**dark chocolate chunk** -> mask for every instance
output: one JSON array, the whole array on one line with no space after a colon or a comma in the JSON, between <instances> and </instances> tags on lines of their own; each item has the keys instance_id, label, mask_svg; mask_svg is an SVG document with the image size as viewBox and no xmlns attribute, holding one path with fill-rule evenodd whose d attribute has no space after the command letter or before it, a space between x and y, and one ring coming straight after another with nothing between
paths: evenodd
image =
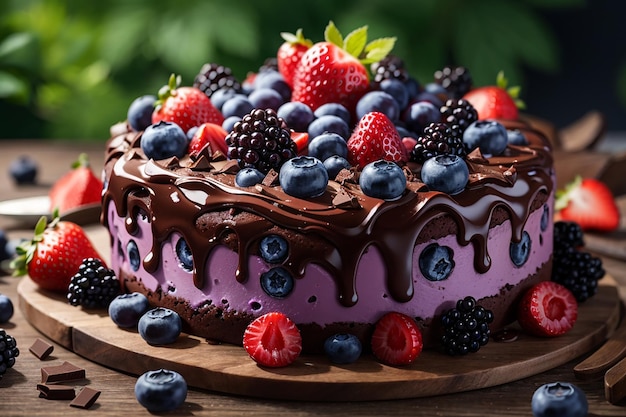
<instances>
[{"instance_id":1,"label":"dark chocolate chunk","mask_svg":"<svg viewBox=\"0 0 626 417\"><path fill-rule=\"evenodd\" d=\"M48 399L49 400L71 400L75 398L75 392L74 388L70 386L60 385L55 385L37 384L37 390L40 392L39 397Z\"/></svg>"},{"instance_id":2,"label":"dark chocolate chunk","mask_svg":"<svg viewBox=\"0 0 626 417\"><path fill-rule=\"evenodd\" d=\"M100 395L101 391L93 389L89 387L84 387L78 394L70 404L70 406L86 409L90 408L93 405Z\"/></svg>"},{"instance_id":3,"label":"dark chocolate chunk","mask_svg":"<svg viewBox=\"0 0 626 417\"><path fill-rule=\"evenodd\" d=\"M54 346L43 340L38 337L33 344L29 347L29 351L41 360L45 360L52 352L54 348Z\"/></svg>"},{"instance_id":4,"label":"dark chocolate chunk","mask_svg":"<svg viewBox=\"0 0 626 417\"><path fill-rule=\"evenodd\" d=\"M85 370L70 363L66 361L62 365L45 367L41 367L42 379L42 383L47 383L69 381L81 379L85 379Z\"/></svg>"}]
</instances>

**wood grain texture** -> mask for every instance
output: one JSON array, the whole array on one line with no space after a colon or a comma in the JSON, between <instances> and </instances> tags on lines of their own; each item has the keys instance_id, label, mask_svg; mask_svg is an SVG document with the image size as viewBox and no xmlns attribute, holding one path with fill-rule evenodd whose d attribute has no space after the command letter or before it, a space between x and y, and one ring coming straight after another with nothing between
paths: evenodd
<instances>
[{"instance_id":1,"label":"wood grain texture","mask_svg":"<svg viewBox=\"0 0 626 417\"><path fill-rule=\"evenodd\" d=\"M606 371L626 356L626 321L622 321L620 325L607 341L596 351L584 361L574 367L574 372L577 377L581 379L590 379L602 377Z\"/></svg>"},{"instance_id":2,"label":"wood grain texture","mask_svg":"<svg viewBox=\"0 0 626 417\"><path fill-rule=\"evenodd\" d=\"M532 337L521 333L517 341L510 343L489 343L476 354L452 358L435 350L426 351L409 367L392 367L381 364L369 356L365 356L355 363L347 366L334 366L322 355L304 355L287 368L268 369L257 366L241 347L229 345L214 345L193 336L183 335L171 346L150 346L134 331L118 328L110 319L105 310L90 311L68 305L64 297L40 291L30 278L24 277L18 287L20 303L27 319L41 332L79 355L106 366L137 375L154 368L167 368L181 373L190 385L198 388L232 394L272 399L328 401L363 401L423 397L472 390L500 385L545 371L575 358L600 345L617 326L621 312L617 289L613 286L602 285L597 295L579 307L579 320L572 331L561 337L549 339Z\"/></svg>"}]
</instances>

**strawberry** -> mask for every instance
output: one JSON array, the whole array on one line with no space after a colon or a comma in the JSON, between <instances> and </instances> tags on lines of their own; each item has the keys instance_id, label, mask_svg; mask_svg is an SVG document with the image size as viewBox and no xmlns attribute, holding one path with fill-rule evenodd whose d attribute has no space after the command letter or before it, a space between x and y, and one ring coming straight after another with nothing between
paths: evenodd
<instances>
[{"instance_id":1,"label":"strawberry","mask_svg":"<svg viewBox=\"0 0 626 417\"><path fill-rule=\"evenodd\" d=\"M281 367L286 366L294 362L301 352L302 348L302 342L300 333L294 322L289 319L285 314L278 312L271 312L257 318L250 323L244 332L243 341L243 346L252 359L260 365L271 367Z\"/></svg>"},{"instance_id":2,"label":"strawberry","mask_svg":"<svg viewBox=\"0 0 626 417\"><path fill-rule=\"evenodd\" d=\"M362 27L353 31L344 38L331 20L326 28L325 33L325 41L316 43L303 54L293 76L293 83L292 100L305 103L314 111L323 104L331 102L340 103L353 113L359 98L367 92L370 86L368 73L365 66L382 59L392 50L396 38L383 38L367 43L367 26Z\"/></svg>"},{"instance_id":3,"label":"strawberry","mask_svg":"<svg viewBox=\"0 0 626 417\"><path fill-rule=\"evenodd\" d=\"M306 155L308 150L309 133L305 132L299 132L291 131L291 139L296 143L298 155Z\"/></svg>"},{"instance_id":4,"label":"strawberry","mask_svg":"<svg viewBox=\"0 0 626 417\"><path fill-rule=\"evenodd\" d=\"M391 312L384 315L376 324L371 340L372 353L382 362L389 365L407 365L413 362L420 354L423 347L421 331L414 320L410 316L395 312Z\"/></svg>"},{"instance_id":5,"label":"strawberry","mask_svg":"<svg viewBox=\"0 0 626 417\"><path fill-rule=\"evenodd\" d=\"M508 83L502 71L497 74L496 85L485 86L476 88L466 93L464 97L477 111L479 120L492 119L510 119L514 120L518 119L519 114L518 109L523 109L525 106L522 100L518 98L520 90L518 86L506 88Z\"/></svg>"},{"instance_id":6,"label":"strawberry","mask_svg":"<svg viewBox=\"0 0 626 417\"><path fill-rule=\"evenodd\" d=\"M577 176L574 181L567 185L565 189L557 191L557 199L555 205L555 209L557 212L556 219L564 221L571 221L579 224L583 231L588 231L592 230L606 232L615 230L619 227L620 221L620 213L611 190L603 183L598 180L590 178L584 178Z\"/></svg>"},{"instance_id":7,"label":"strawberry","mask_svg":"<svg viewBox=\"0 0 626 417\"><path fill-rule=\"evenodd\" d=\"M295 34L285 32L281 32L281 36L285 41L279 48L277 52L277 63L278 69L289 86L293 88L293 79L296 67L299 63L302 56L313 44L311 40L304 37L302 29L298 29Z\"/></svg>"},{"instance_id":8,"label":"strawberry","mask_svg":"<svg viewBox=\"0 0 626 417\"><path fill-rule=\"evenodd\" d=\"M78 159L72 166L73 169L56 181L49 192L50 204L51 212L57 209L62 213L74 208L88 204L100 202L103 187L103 183L92 171L86 154L80 154Z\"/></svg>"},{"instance_id":9,"label":"strawberry","mask_svg":"<svg viewBox=\"0 0 626 417\"><path fill-rule=\"evenodd\" d=\"M518 306L518 311L517 316L518 322L523 329L530 334L538 336L558 336L564 334L570 330L576 322L578 313L578 305L576 299L570 290L558 283L551 281L543 281L533 286L525 292Z\"/></svg>"},{"instance_id":10,"label":"strawberry","mask_svg":"<svg viewBox=\"0 0 626 417\"><path fill-rule=\"evenodd\" d=\"M162 87L159 91L158 95L158 99L155 103L155 109L152 115L152 123L154 124L160 121L166 121L176 123L186 132L191 128L208 122L220 125L224 122L224 118L217 108L215 108L206 94L199 89L194 87L179 87L180 81L180 76L177 77L172 74L167 85Z\"/></svg>"},{"instance_id":11,"label":"strawberry","mask_svg":"<svg viewBox=\"0 0 626 417\"><path fill-rule=\"evenodd\" d=\"M408 161L408 152L393 123L385 114L378 112L371 112L366 114L361 118L347 142L348 152L348 160L351 165L362 168L369 163L382 159L395 162L402 165Z\"/></svg>"},{"instance_id":12,"label":"strawberry","mask_svg":"<svg viewBox=\"0 0 626 417\"><path fill-rule=\"evenodd\" d=\"M102 258L95 249L81 227L74 223L60 220L56 211L53 220L48 226L46 216L40 219L35 228L33 239L22 243L16 250L17 255L10 265L14 270L14 275L19 276L27 274L41 288L57 292L67 293L70 282L85 258Z\"/></svg>"},{"instance_id":13,"label":"strawberry","mask_svg":"<svg viewBox=\"0 0 626 417\"><path fill-rule=\"evenodd\" d=\"M194 134L188 145L188 153L193 159L197 158L204 147L209 145L211 155L218 151L225 155L228 153L228 147L225 140L228 133L219 125L212 123L202 123Z\"/></svg>"}]
</instances>

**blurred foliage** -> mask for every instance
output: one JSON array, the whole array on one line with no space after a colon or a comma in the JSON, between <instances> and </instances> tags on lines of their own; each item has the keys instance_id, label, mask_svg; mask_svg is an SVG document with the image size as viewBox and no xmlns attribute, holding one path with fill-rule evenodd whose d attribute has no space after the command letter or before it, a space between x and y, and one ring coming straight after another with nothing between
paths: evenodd
<instances>
[{"instance_id":1,"label":"blurred foliage","mask_svg":"<svg viewBox=\"0 0 626 417\"><path fill-rule=\"evenodd\" d=\"M248 1L244 0L114 0L102 1L62 0L0 0L0 111L6 121L0 137L38 137L105 140L110 124L124 119L128 105L136 96L156 92L172 72L183 75L183 84L190 84L203 62L217 62L229 66L240 80L259 67L267 57L273 56L281 42L279 31L293 32L301 26L306 36L314 41L322 40L324 26L332 19L344 33L367 23L371 38L395 35L398 39L393 53L403 58L413 75L422 82L431 82L434 71L448 64L464 65L470 69L476 85L492 83L498 70L503 70L513 85L522 83L524 67L551 74L559 70L558 46L550 30L541 18L541 12L584 6L584 0L382 0L303 1L283 0Z\"/></svg>"}]
</instances>

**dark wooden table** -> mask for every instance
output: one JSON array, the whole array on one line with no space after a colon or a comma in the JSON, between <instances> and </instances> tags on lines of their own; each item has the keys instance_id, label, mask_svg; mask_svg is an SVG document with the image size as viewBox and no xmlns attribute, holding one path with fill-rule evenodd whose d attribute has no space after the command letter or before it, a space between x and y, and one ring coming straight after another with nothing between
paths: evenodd
<instances>
[{"instance_id":1,"label":"dark wooden table","mask_svg":"<svg viewBox=\"0 0 626 417\"><path fill-rule=\"evenodd\" d=\"M384 415L403 416L531 416L530 404L533 391L546 382L565 381L574 383L586 392L591 416L626 416L626 402L614 406L605 400L602 379L584 381L575 379L572 368L588 355L580 358L540 374L500 386L457 394L406 400L350 403L323 403L274 401L239 397L191 389L183 406L169 415L218 416L290 416L329 415L380 416ZM89 361L52 342L55 348L51 358L43 363L29 352L28 348L38 338L47 339L26 321L17 304L17 285L20 279L0 274L0 292L9 296L14 302L16 311L11 321L2 326L18 341L21 353L14 368L8 371L0 381L0 416L60 416L85 415L86 411L68 406L69 401L53 401L39 398L36 386L41 379L40 367L67 360L86 369L87 381L81 383L103 392L96 404L88 412L91 416L150 415L136 400L133 392L136 376L124 374ZM80 152L87 152L97 173L102 167L102 143L96 144L21 140L17 141L0 141L0 200L46 194L51 183L67 171ZM568 177L577 173L596 174L605 156L584 154L558 154L557 168L562 166L559 182L563 183ZM18 187L13 184L7 172L8 164L19 155L27 153L40 164L40 180L37 186ZM626 262L604 257L604 267L617 281L622 299L626 301ZM30 231L15 220L0 216L0 229L4 229L10 238L30 236Z\"/></svg>"}]
</instances>

